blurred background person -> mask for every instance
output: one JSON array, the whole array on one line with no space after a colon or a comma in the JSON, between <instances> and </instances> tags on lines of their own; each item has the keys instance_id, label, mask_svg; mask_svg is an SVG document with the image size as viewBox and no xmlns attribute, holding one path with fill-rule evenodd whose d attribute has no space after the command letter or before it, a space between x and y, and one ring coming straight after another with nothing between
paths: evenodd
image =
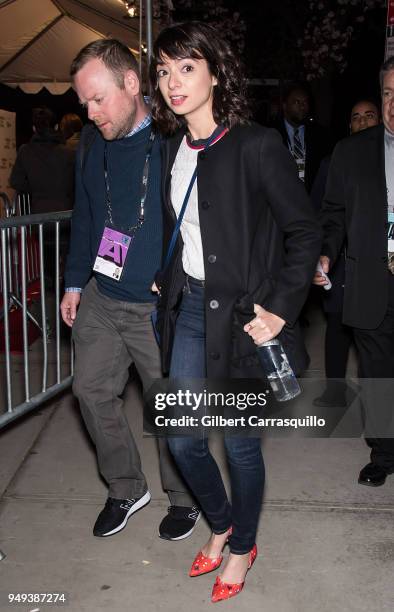
<instances>
[{"instance_id":1,"label":"blurred background person","mask_svg":"<svg viewBox=\"0 0 394 612\"><path fill-rule=\"evenodd\" d=\"M78 148L83 123L81 119L77 114L73 113L66 113L62 118L59 125L59 128L64 140L67 147L74 151Z\"/></svg>"},{"instance_id":2,"label":"blurred background person","mask_svg":"<svg viewBox=\"0 0 394 612\"><path fill-rule=\"evenodd\" d=\"M283 94L281 116L273 125L280 133L284 143L293 156L297 164L300 179L304 182L306 189L309 193L322 160L331 150L331 142L327 131L311 118L311 98L308 90L302 83L293 83L288 85Z\"/></svg>"},{"instance_id":3,"label":"blurred background person","mask_svg":"<svg viewBox=\"0 0 394 612\"><path fill-rule=\"evenodd\" d=\"M322 303L327 322L325 336L325 372L327 380L326 388L322 394L313 401L313 405L322 407L339 406L345 407L347 403L345 378L350 347L352 343L352 329L342 323L345 275L345 258L346 244L330 271L329 277L332 284L332 289L322 292ZM349 129L352 134L376 125L380 122L380 113L378 107L372 100L362 99L355 103L351 110L350 115ZM317 212L321 209L325 191L331 156L327 156L322 162L319 171L312 188L311 197Z\"/></svg>"},{"instance_id":4,"label":"blurred background person","mask_svg":"<svg viewBox=\"0 0 394 612\"><path fill-rule=\"evenodd\" d=\"M74 166L75 152L65 145L61 134L58 130L56 115L52 110L46 107L32 109L32 123L33 135L30 142L21 146L18 152L16 160L11 172L10 181L11 187L20 193L30 193L30 213L47 213L72 209L74 200ZM44 229L44 253L47 283L55 285L55 223L48 223ZM69 225L63 222L61 226L60 237L60 274L61 278L68 244Z\"/></svg>"},{"instance_id":5,"label":"blurred background person","mask_svg":"<svg viewBox=\"0 0 394 612\"><path fill-rule=\"evenodd\" d=\"M57 121L54 112L47 107L32 109L32 121L33 135L29 143L21 146L18 152L16 160L11 172L10 181L11 187L19 192L28 192L31 196L31 213L44 213L71 209L73 205L74 191L74 153L64 145L61 133L57 130Z\"/></svg>"}]
</instances>

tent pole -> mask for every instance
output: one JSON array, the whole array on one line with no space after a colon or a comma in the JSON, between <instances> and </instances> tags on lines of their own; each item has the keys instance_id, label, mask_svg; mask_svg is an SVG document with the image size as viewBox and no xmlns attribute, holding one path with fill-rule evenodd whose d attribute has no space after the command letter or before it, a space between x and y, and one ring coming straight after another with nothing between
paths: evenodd
<instances>
[{"instance_id":1,"label":"tent pole","mask_svg":"<svg viewBox=\"0 0 394 612\"><path fill-rule=\"evenodd\" d=\"M142 50L143 30L143 0L139 0L139 73L142 77Z\"/></svg>"},{"instance_id":2,"label":"tent pole","mask_svg":"<svg viewBox=\"0 0 394 612\"><path fill-rule=\"evenodd\" d=\"M146 34L147 54L146 58L147 82L147 87L150 95L151 91L150 82L149 76L150 62L152 54L152 0L145 0L145 18ZM141 53L142 55L142 48Z\"/></svg>"},{"instance_id":3,"label":"tent pole","mask_svg":"<svg viewBox=\"0 0 394 612\"><path fill-rule=\"evenodd\" d=\"M152 52L152 0L146 0L145 3L146 7L145 14L146 26L147 48L147 63L148 69L150 63Z\"/></svg>"}]
</instances>

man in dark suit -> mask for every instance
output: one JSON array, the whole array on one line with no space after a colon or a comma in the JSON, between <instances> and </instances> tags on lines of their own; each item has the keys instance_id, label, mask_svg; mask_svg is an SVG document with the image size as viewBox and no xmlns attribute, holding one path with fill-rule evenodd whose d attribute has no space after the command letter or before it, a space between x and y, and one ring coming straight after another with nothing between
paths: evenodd
<instances>
[{"instance_id":1,"label":"man in dark suit","mask_svg":"<svg viewBox=\"0 0 394 612\"><path fill-rule=\"evenodd\" d=\"M381 71L382 103L383 124L359 132L339 142L334 151L330 167L322 212L322 221L324 233L321 261L323 270L326 274L336 261L345 240L347 244L345 267L345 282L343 323L352 327L360 361L359 370L361 379L394 378L394 241L390 239L390 229L394 223L394 55L384 63ZM371 461L360 471L359 484L378 486L384 484L387 475L394 472L394 438L380 437L388 434L381 426L382 416L388 423L392 415L382 413L382 398L370 397L371 382L363 387L367 389L365 406L370 436L376 432L376 437L366 438L371 450ZM326 282L321 274L316 273L314 283L323 286Z\"/></svg>"},{"instance_id":2,"label":"man in dark suit","mask_svg":"<svg viewBox=\"0 0 394 612\"><path fill-rule=\"evenodd\" d=\"M324 128L310 118L310 94L302 84L293 83L284 91L282 106L283 115L274 126L281 134L284 144L291 152L297 164L300 179L304 181L306 188L309 194L322 159L331 151L330 140Z\"/></svg>"},{"instance_id":3,"label":"man in dark suit","mask_svg":"<svg viewBox=\"0 0 394 612\"><path fill-rule=\"evenodd\" d=\"M319 407L347 406L347 400L345 379L349 352L352 341L352 333L350 328L342 323L343 311L343 302L345 278L345 245L335 263L330 268L330 280L332 284L331 289L322 292L322 305L326 318L325 347L325 359L326 387L321 396L314 399L313 404ZM360 131L379 124L380 120L380 112L378 106L370 99L360 99L351 107L349 127L351 135ZM323 159L311 191L311 199L317 213L320 213L324 197L331 158L331 154Z\"/></svg>"}]
</instances>

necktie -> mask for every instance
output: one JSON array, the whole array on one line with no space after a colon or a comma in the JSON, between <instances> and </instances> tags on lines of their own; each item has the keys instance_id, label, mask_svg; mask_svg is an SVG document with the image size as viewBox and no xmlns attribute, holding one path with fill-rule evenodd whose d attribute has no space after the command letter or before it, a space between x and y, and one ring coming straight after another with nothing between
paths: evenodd
<instances>
[{"instance_id":1,"label":"necktie","mask_svg":"<svg viewBox=\"0 0 394 612\"><path fill-rule=\"evenodd\" d=\"M305 152L301 142L300 136L298 127L293 132L293 143L292 154L297 165L299 178L304 182L305 174Z\"/></svg>"},{"instance_id":2,"label":"necktie","mask_svg":"<svg viewBox=\"0 0 394 612\"><path fill-rule=\"evenodd\" d=\"M294 131L293 142L293 155L296 160L299 159L304 159L304 153L300 138L299 130L297 127Z\"/></svg>"}]
</instances>

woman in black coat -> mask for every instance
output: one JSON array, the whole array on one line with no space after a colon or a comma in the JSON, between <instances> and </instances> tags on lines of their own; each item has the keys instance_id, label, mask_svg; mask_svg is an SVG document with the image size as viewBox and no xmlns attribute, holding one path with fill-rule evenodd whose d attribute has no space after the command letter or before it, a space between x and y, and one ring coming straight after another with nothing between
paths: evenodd
<instances>
[{"instance_id":1,"label":"woman in black coat","mask_svg":"<svg viewBox=\"0 0 394 612\"><path fill-rule=\"evenodd\" d=\"M164 247L166 251L194 171L197 166L197 179L191 190L174 252L169 264L158 280L161 293L159 324L164 369L169 370L171 378L222 378L263 376L256 355L256 346L277 336L281 339L294 369L299 371L308 364L295 321L307 295L319 254L320 232L294 163L275 132L249 122L241 68L230 48L210 25L192 22L163 29L155 43L152 64L152 113L159 130L168 137L164 153ZM231 551L223 571L214 584L211 601L226 599L239 593L257 553L255 541L264 485L264 468L259 437L230 436L224 440L230 470L232 503L228 500L219 470L210 452L205 437L169 437L169 447L212 528L212 536L196 557L189 574L195 576L214 570L222 563L222 551L227 541Z\"/></svg>"}]
</instances>

